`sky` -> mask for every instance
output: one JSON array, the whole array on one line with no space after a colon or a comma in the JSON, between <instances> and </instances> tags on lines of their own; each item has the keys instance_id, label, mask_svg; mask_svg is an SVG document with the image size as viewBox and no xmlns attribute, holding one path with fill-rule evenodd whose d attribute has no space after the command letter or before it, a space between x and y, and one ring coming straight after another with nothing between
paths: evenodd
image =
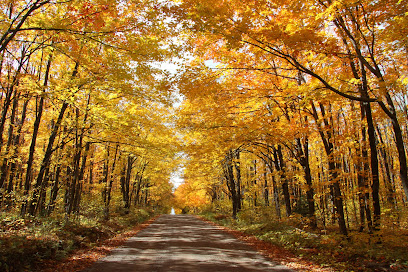
<instances>
[{"instance_id":1,"label":"sky","mask_svg":"<svg viewBox=\"0 0 408 272\"><path fill-rule=\"evenodd\" d=\"M174 186L174 190L181 185L184 181L183 176L184 172L184 168L183 167L179 167L176 171L171 174L170 181ZM164 70L165 70L171 73L171 74L175 74L180 67L175 63L177 62L160 62L162 63L157 63L157 66ZM207 60L206 62L205 60L205 65L210 68L215 68L219 63L215 62L212 60ZM173 106L177 107L181 105L182 96L178 94L176 94L179 99L180 97L180 102L177 103Z\"/></svg>"},{"instance_id":2,"label":"sky","mask_svg":"<svg viewBox=\"0 0 408 272\"><path fill-rule=\"evenodd\" d=\"M179 166L178 170L172 173L170 178L170 182L174 185L174 189L175 189L179 186L184 182L183 176L184 172L184 168L180 167Z\"/></svg>"}]
</instances>

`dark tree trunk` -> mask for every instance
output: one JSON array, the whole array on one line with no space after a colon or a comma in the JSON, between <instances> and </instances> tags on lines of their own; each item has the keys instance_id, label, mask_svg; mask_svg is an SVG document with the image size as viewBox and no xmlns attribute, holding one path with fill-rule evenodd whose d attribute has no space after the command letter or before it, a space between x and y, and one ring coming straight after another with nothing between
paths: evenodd
<instances>
[{"instance_id":1,"label":"dark tree trunk","mask_svg":"<svg viewBox=\"0 0 408 272\"><path fill-rule=\"evenodd\" d=\"M372 116L371 105L368 103L363 103L362 108L363 106L365 112L367 123L367 127L368 135L370 150L370 154L371 174L372 182L371 186L373 203L374 213L374 219L373 223L374 229L378 229L380 226L381 210L379 193L379 189L380 183L379 178L378 155L376 142L375 129L374 122ZM365 90L363 97L369 97Z\"/></svg>"},{"instance_id":2,"label":"dark tree trunk","mask_svg":"<svg viewBox=\"0 0 408 272\"><path fill-rule=\"evenodd\" d=\"M392 103L391 98L389 98L390 102L388 103L392 105L392 109L391 122L393 127L396 144L398 154L400 169L400 177L401 181L405 194L405 199L408 203L408 168L405 150L404 142L402 133L400 125L394 108Z\"/></svg>"},{"instance_id":3,"label":"dark tree trunk","mask_svg":"<svg viewBox=\"0 0 408 272\"><path fill-rule=\"evenodd\" d=\"M373 224L372 219L370 206L369 202L370 198L369 189L367 178L369 170L368 157L368 152L366 146L367 139L365 126L363 126L361 130L362 139L361 140L361 148L360 146L361 151L362 161L358 167L360 170L358 174L359 197L360 205L361 210L362 207L363 211L360 210L360 215L361 220L360 231L363 231L365 224L364 225L365 220L362 216L366 216L369 232L372 232L373 228ZM363 121L366 116L366 111L365 107L361 104L361 115Z\"/></svg>"},{"instance_id":4,"label":"dark tree trunk","mask_svg":"<svg viewBox=\"0 0 408 272\"><path fill-rule=\"evenodd\" d=\"M313 102L311 102L312 109L314 118L325 149L326 154L328 158L329 174L329 178L331 182L331 186L333 198L333 202L335 207L336 215L339 226L340 232L344 235L348 235L347 227L346 227L344 214L343 201L340 185L338 181L338 177L336 165L334 161L333 154L334 149L332 136L332 132L328 129L324 130L324 128L329 128L329 123L325 116L325 109L323 105L324 104L320 104L320 111L323 117L324 127L322 127L322 122L318 116L317 111Z\"/></svg>"},{"instance_id":5,"label":"dark tree trunk","mask_svg":"<svg viewBox=\"0 0 408 272\"><path fill-rule=\"evenodd\" d=\"M286 167L283 158L282 149L280 145L278 145L278 148L274 148L274 161L276 170L280 172L281 181L282 185L282 191L283 193L286 210L286 216L289 217L292 213L290 196L289 189L288 181L286 175Z\"/></svg>"},{"instance_id":6,"label":"dark tree trunk","mask_svg":"<svg viewBox=\"0 0 408 272\"><path fill-rule=\"evenodd\" d=\"M3 137L4 129L7 118L8 111L12 101L12 97L14 93L14 100L16 100L17 93L15 90L15 86L17 85L18 81L17 79L20 73L23 64L21 60L17 71L11 84L7 89L3 105L0 121L0 152L2 151L3 143Z\"/></svg>"},{"instance_id":7,"label":"dark tree trunk","mask_svg":"<svg viewBox=\"0 0 408 272\"><path fill-rule=\"evenodd\" d=\"M6 183L9 171L9 161L8 163L10 149L13 142L13 137L15 121L15 117L18 106L19 96L19 92L15 88L18 84L18 79L20 75L21 70L25 61L23 56L20 61L17 69L14 75L10 84L7 88L3 105L0 121L0 153L3 157L3 163L0 168L1 172L0 181L0 190L1 190ZM10 118L10 124L8 134L7 149L5 154L1 154L3 149L3 137L4 129L7 118L8 111L12 101L13 99L13 103L12 112ZM0 204L1 204L2 193L0 191ZM25 50L23 46L22 56ZM12 99L13 94L14 94L14 98Z\"/></svg>"},{"instance_id":8,"label":"dark tree trunk","mask_svg":"<svg viewBox=\"0 0 408 272\"><path fill-rule=\"evenodd\" d=\"M49 202L47 208L47 213L48 217L53 211L55 207L55 204L57 197L59 189L59 184L61 169L61 165L58 164L55 173L54 181L51 189Z\"/></svg>"},{"instance_id":9,"label":"dark tree trunk","mask_svg":"<svg viewBox=\"0 0 408 272\"><path fill-rule=\"evenodd\" d=\"M102 193L101 192L103 203L106 203L107 199L107 190L106 192L108 179L109 171L109 162L110 152L110 148L111 147L107 146L106 158L104 162L103 167L102 179L100 180L100 184L104 185L103 186Z\"/></svg>"},{"instance_id":10,"label":"dark tree trunk","mask_svg":"<svg viewBox=\"0 0 408 272\"><path fill-rule=\"evenodd\" d=\"M279 218L277 219L281 219L281 212L279 196L280 195L276 180L274 175L272 173L272 183L273 195L273 199L275 206L275 208L276 216ZM271 152L271 150L268 146L267 151L267 158L268 162L267 164L271 173L275 172L274 171L273 166L274 165L274 161L272 157L273 155Z\"/></svg>"},{"instance_id":11,"label":"dark tree trunk","mask_svg":"<svg viewBox=\"0 0 408 272\"><path fill-rule=\"evenodd\" d=\"M120 181L121 185L122 198L124 205L125 212L127 213L129 212L130 204L130 181L133 164L135 160L132 156L129 155L127 159L127 164L124 163L123 168L121 173L121 177Z\"/></svg>"},{"instance_id":12,"label":"dark tree trunk","mask_svg":"<svg viewBox=\"0 0 408 272\"><path fill-rule=\"evenodd\" d=\"M31 185L32 177L32 170L34 158L35 148L37 138L40 124L42 116L44 104L44 100L45 92L43 92L40 97L37 108L36 117L34 124L32 137L29 152L29 157L27 162L27 166L23 194L25 198L23 201L21 209L21 215L24 216L26 212L28 204L28 199L27 199ZM47 63L43 86L45 87L48 85L49 75L52 59L52 54L51 54Z\"/></svg>"},{"instance_id":13,"label":"dark tree trunk","mask_svg":"<svg viewBox=\"0 0 408 272\"><path fill-rule=\"evenodd\" d=\"M310 217L311 223L311 227L315 228L317 227L317 223L315 215L315 209L314 192L313 188L311 171L309 161L309 156L308 139L306 136L303 145L300 138L296 138L298 154L299 159L298 160L301 165L303 169L307 187L306 194L308 205L308 216Z\"/></svg>"},{"instance_id":14,"label":"dark tree trunk","mask_svg":"<svg viewBox=\"0 0 408 272\"><path fill-rule=\"evenodd\" d=\"M242 208L242 203L241 184L241 179L240 160L240 152L241 151L237 150L235 152L235 158L233 161L234 163L236 183L236 190L237 192L235 201L237 202L237 208L238 208L237 212L239 212Z\"/></svg>"},{"instance_id":15,"label":"dark tree trunk","mask_svg":"<svg viewBox=\"0 0 408 272\"><path fill-rule=\"evenodd\" d=\"M265 162L264 167L264 200L265 206L269 206L269 189L267 175L267 167Z\"/></svg>"},{"instance_id":16,"label":"dark tree trunk","mask_svg":"<svg viewBox=\"0 0 408 272\"><path fill-rule=\"evenodd\" d=\"M10 123L8 133L8 139L6 149L3 160L3 163L0 169L1 173L0 178L0 207L3 201L3 195L4 191L7 191L7 195L6 193L5 198L6 205L10 205L11 203L11 198L10 193L12 189L12 183L7 185L7 178L9 175L9 171L10 167L9 162L10 150L12 147L13 140L14 136L15 118L16 113L18 105L19 96L17 92L15 92L12 110L10 118ZM7 190L3 190L3 186L7 186Z\"/></svg>"},{"instance_id":17,"label":"dark tree trunk","mask_svg":"<svg viewBox=\"0 0 408 272\"><path fill-rule=\"evenodd\" d=\"M10 164L9 179L8 187L7 192L9 195L13 190L13 185L16 174L17 167L16 160L18 156L20 144L20 140L22 128L26 118L27 106L28 106L29 98L27 98L24 102L22 110L20 122L19 121L17 132L15 138L14 136L12 160Z\"/></svg>"},{"instance_id":18,"label":"dark tree trunk","mask_svg":"<svg viewBox=\"0 0 408 272\"><path fill-rule=\"evenodd\" d=\"M134 188L136 185L135 191L136 189L135 193L134 204L135 206L142 203L141 198L141 191L143 183L143 178L144 172L148 164L146 163L142 163L142 164L138 170L135 177L135 181L133 185Z\"/></svg>"},{"instance_id":19,"label":"dark tree trunk","mask_svg":"<svg viewBox=\"0 0 408 272\"><path fill-rule=\"evenodd\" d=\"M45 171L44 178L44 179L41 185L40 190L38 202L36 209L36 213L38 213L42 216L46 215L46 209L45 205L47 192L47 188L49 183L49 173L50 167L48 166Z\"/></svg>"},{"instance_id":20,"label":"dark tree trunk","mask_svg":"<svg viewBox=\"0 0 408 272\"><path fill-rule=\"evenodd\" d=\"M36 182L33 189L32 198L29 205L28 213L34 216L36 212L36 208L39 202L40 193L40 189L42 185L45 175L45 173L49 166L51 159L53 151L53 146L63 119L66 110L68 106L68 103L64 102L62 106L57 120L51 132L49 139L47 148L41 165L40 170L37 176Z\"/></svg>"},{"instance_id":21,"label":"dark tree trunk","mask_svg":"<svg viewBox=\"0 0 408 272\"><path fill-rule=\"evenodd\" d=\"M235 220L238 213L242 207L241 204L241 195L240 183L241 177L239 161L239 150L233 151L231 149L225 157L223 165L224 176L227 184L228 190L230 194L232 203L232 215ZM234 167L235 169L235 175L234 172Z\"/></svg>"},{"instance_id":22,"label":"dark tree trunk","mask_svg":"<svg viewBox=\"0 0 408 272\"><path fill-rule=\"evenodd\" d=\"M110 212L110 207L111 195L112 187L114 180L114 172L116 164L119 147L119 144L117 144L116 147L114 158L112 165L110 177L109 178L105 185L106 185L105 191L104 206L104 210L103 214L104 218L105 221L109 220Z\"/></svg>"},{"instance_id":23,"label":"dark tree trunk","mask_svg":"<svg viewBox=\"0 0 408 272\"><path fill-rule=\"evenodd\" d=\"M391 169L392 169L389 162L389 157L386 150L384 146L385 144L380 130L378 126L377 129L377 133L381 144L379 148L380 153L383 160L383 166L385 174L384 177L384 181L387 193L387 200L388 204L392 207L393 211L396 207L396 203L395 194L396 193L393 188L393 178L391 173Z\"/></svg>"}]
</instances>

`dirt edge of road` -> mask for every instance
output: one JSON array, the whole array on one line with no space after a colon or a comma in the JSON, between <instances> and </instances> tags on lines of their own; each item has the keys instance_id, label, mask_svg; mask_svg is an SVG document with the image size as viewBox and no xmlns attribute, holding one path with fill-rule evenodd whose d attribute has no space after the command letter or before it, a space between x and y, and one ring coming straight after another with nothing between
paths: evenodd
<instances>
[{"instance_id":1,"label":"dirt edge of road","mask_svg":"<svg viewBox=\"0 0 408 272\"><path fill-rule=\"evenodd\" d=\"M327 272L331 272L336 271L330 268L323 268L320 266L302 258L295 255L289 251L283 248L268 242L263 241L252 235L246 234L242 232L225 227L217 224L200 216L195 216L199 219L212 225L217 227L225 232L229 233L239 240L244 242L256 250L261 254L266 257L273 262L279 264L284 265L296 271L300 271L304 272L308 271Z\"/></svg>"},{"instance_id":2,"label":"dirt edge of road","mask_svg":"<svg viewBox=\"0 0 408 272\"><path fill-rule=\"evenodd\" d=\"M81 249L77 250L70 254L70 256L60 261L54 261L45 262L39 267L34 271L49 272L69 272L80 271L90 266L100 259L110 254L112 250L124 244L127 239L134 236L139 232L147 227L155 221L160 215L154 217L128 231L119 234L109 239L102 241L96 246L91 248Z\"/></svg>"}]
</instances>

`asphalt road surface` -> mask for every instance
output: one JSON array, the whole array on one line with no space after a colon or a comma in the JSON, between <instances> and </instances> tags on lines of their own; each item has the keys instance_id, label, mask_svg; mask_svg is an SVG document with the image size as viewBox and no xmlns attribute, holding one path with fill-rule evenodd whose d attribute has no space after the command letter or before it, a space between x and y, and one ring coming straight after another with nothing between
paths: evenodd
<instances>
[{"instance_id":1,"label":"asphalt road surface","mask_svg":"<svg viewBox=\"0 0 408 272\"><path fill-rule=\"evenodd\" d=\"M293 271L285 266L274 264L249 246L223 231L190 215L162 215L149 226L130 239L122 246L114 250L111 255L101 259L88 269L83 270L83 272L104 272L125 271L154 272L158 271L179 272L205 272L232 271L236 272L247 271L255 272L274 271Z\"/></svg>"}]
</instances>

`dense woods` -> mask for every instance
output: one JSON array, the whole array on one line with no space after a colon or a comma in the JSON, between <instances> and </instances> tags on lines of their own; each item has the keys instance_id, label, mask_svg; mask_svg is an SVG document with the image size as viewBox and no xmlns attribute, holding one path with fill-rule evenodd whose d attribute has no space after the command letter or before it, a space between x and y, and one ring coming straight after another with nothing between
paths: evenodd
<instances>
[{"instance_id":1,"label":"dense woods","mask_svg":"<svg viewBox=\"0 0 408 272\"><path fill-rule=\"evenodd\" d=\"M153 64L164 60L172 53L163 49L166 44L166 36L156 37L156 32L163 31L160 20L151 11L151 2L142 3L106 1L1 1L1 29L0 68L1 92L0 149L1 153L0 202L2 211L34 216L64 215L67 221L71 216L91 213L102 213L105 220L109 219L112 205L127 213L131 207L165 207L163 199L170 199L171 189L169 178L175 165L169 161L174 158L175 144L170 127L164 125L171 111L167 108L174 100L164 78L164 72Z\"/></svg>"},{"instance_id":2,"label":"dense woods","mask_svg":"<svg viewBox=\"0 0 408 272\"><path fill-rule=\"evenodd\" d=\"M347 235L350 229L371 232L380 230L383 225L406 227L408 186L406 153L407 143L407 67L406 20L407 4L401 1L199 1L183 1L173 11L188 30L191 38L186 41L196 56L180 77L180 91L186 98L179 110L178 124L184 131L185 151L190 160L186 164L186 184L179 189L179 195L194 194L199 198L182 199L183 205L205 209L210 206L222 213L232 213L234 217L240 211L261 215L266 212L275 219L301 215L311 227L327 227L336 224L341 234Z\"/></svg>"},{"instance_id":3,"label":"dense woods","mask_svg":"<svg viewBox=\"0 0 408 272\"><path fill-rule=\"evenodd\" d=\"M309 0L305 1L233 0L132 1L82 0L55 1L47 0L14 1L4 0L0 2L0 209L3 222L27 218L53 218L66 224L89 217L107 223L112 215L132 213L143 208L166 213L173 205L180 212L211 212L223 216L232 216L232 220L294 222L314 232L322 229L348 237L354 232L368 234L379 243L384 241L383 230L405 230L408 225L408 166L407 25L408 3L399 0L355 1ZM175 190L170 181L172 174L180 168L184 170L184 183ZM178 71L165 69L170 64Z\"/></svg>"}]
</instances>

